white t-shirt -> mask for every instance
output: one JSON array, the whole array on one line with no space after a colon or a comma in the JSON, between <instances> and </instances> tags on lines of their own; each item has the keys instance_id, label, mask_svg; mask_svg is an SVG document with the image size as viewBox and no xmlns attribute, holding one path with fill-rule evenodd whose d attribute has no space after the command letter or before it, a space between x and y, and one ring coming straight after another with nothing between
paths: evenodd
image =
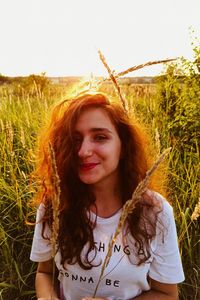
<instances>
[{"instance_id":1,"label":"white t-shirt","mask_svg":"<svg viewBox=\"0 0 200 300\"><path fill-rule=\"evenodd\" d=\"M157 235L151 243L151 255L148 261L138 266L134 248L134 238L128 233L125 239L120 233L113 247L111 259L105 270L96 294L97 297L104 297L110 300L126 300L131 299L139 295L144 291L148 291L150 287L147 280L147 276L160 282L172 284L184 281L184 276L177 241L177 236L172 207L160 194L154 193L155 197L162 203L162 212L159 213L159 217L164 225L165 228L164 233L157 225ZM86 296L92 296L98 281L102 266L98 266L104 259L107 253L108 244L116 229L121 213L120 209L116 214L108 218L102 218L97 216L97 224L94 230L94 239L96 247L96 254L94 249L89 256L94 266L91 270L84 270L78 264L70 265L66 265L64 269L60 263L60 251L56 254L55 259L56 265L59 271L59 276L61 296L61 300L79 300ZM42 223L38 222L35 227L35 230L30 259L39 263L51 259L51 246L49 240L43 239L41 235ZM43 204L38 208L37 217L37 221L41 220L45 209ZM51 233L49 228L45 228L45 235L50 237ZM81 253L83 258L87 247L86 245ZM96 217L93 213L90 213L92 220Z\"/></svg>"}]
</instances>

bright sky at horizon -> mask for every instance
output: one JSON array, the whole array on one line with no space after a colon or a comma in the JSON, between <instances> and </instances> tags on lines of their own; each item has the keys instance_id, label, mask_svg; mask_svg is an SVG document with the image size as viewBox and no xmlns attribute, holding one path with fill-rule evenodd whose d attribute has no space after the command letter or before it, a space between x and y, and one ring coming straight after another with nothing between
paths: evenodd
<instances>
[{"instance_id":1,"label":"bright sky at horizon","mask_svg":"<svg viewBox=\"0 0 200 300\"><path fill-rule=\"evenodd\" d=\"M195 30L194 37L200 37L200 0L194 0L142 0L138 1L134 0L26 0L0 0L0 24L1 32L0 61L0 74L11 76L37 74L44 72L49 76L88 76L92 73L96 75L105 75L106 71L97 55L98 48L104 54L111 70L122 71L132 66L150 61L183 56L192 60L192 50L189 29L190 25ZM156 75L162 70L162 66L147 67L141 71L129 74L133 76Z\"/></svg>"}]
</instances>

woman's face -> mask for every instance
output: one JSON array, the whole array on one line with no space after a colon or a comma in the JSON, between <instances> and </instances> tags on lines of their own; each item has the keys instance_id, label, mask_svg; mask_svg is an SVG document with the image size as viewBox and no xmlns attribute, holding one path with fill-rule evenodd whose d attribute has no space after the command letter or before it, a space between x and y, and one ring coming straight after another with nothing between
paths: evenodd
<instances>
[{"instance_id":1,"label":"woman's face","mask_svg":"<svg viewBox=\"0 0 200 300\"><path fill-rule=\"evenodd\" d=\"M87 184L102 184L107 183L112 185L118 183L119 174L118 171L118 167L121 154L121 142L117 132L107 113L103 109L99 108L89 108L82 112L75 126L74 140L78 157L78 175L81 181Z\"/></svg>"}]
</instances>

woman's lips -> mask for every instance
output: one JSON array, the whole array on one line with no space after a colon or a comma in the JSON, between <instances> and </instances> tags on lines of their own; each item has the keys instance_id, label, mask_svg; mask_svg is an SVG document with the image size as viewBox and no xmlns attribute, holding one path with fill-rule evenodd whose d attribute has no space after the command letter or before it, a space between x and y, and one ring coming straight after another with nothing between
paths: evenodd
<instances>
[{"instance_id":1,"label":"woman's lips","mask_svg":"<svg viewBox=\"0 0 200 300\"><path fill-rule=\"evenodd\" d=\"M80 165L80 169L84 171L90 170L97 166L99 163L85 163Z\"/></svg>"}]
</instances>

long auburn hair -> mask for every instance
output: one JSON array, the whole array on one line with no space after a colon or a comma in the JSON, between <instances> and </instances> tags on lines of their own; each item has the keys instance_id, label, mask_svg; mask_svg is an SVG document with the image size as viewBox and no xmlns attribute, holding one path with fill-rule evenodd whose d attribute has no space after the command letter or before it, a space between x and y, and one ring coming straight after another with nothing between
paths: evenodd
<instances>
[{"instance_id":1,"label":"long auburn hair","mask_svg":"<svg viewBox=\"0 0 200 300\"><path fill-rule=\"evenodd\" d=\"M149 168L148 147L146 136L131 119L120 104L115 102L110 102L106 95L102 93L89 94L88 93L69 100L66 100L56 106L53 111L49 122L40 135L38 151L38 162L35 172L36 176L40 179L41 187L36 195L37 200L45 204L45 214L42 220L43 224L43 235L46 223L52 228L52 178L55 174L52 174L51 161L48 148L50 142L54 150L57 169L60 180L60 207L58 241L58 247L61 253L61 263L64 267L65 263L71 264L78 263L83 269L91 269L93 266L88 257L89 252L95 248L93 235L93 231L95 224L91 222L88 216L88 211L92 204L95 204L95 197L91 193L88 185L82 182L77 175L76 168L77 154L75 150L74 139L74 131L75 125L81 113L85 110L92 107L99 108L105 110L113 123L117 131L121 141L123 156L120 161L119 165L121 178L120 183L121 194L123 203L130 199L137 185L145 176L146 172ZM139 264L146 261L150 256L149 241L155 237L156 231L157 213L159 209L155 208L157 206L151 197L136 204L136 209L129 216L127 220L128 227L133 237L136 242ZM88 242L88 250L84 261L81 257L81 251ZM141 259L141 251L143 255Z\"/></svg>"}]
</instances>

